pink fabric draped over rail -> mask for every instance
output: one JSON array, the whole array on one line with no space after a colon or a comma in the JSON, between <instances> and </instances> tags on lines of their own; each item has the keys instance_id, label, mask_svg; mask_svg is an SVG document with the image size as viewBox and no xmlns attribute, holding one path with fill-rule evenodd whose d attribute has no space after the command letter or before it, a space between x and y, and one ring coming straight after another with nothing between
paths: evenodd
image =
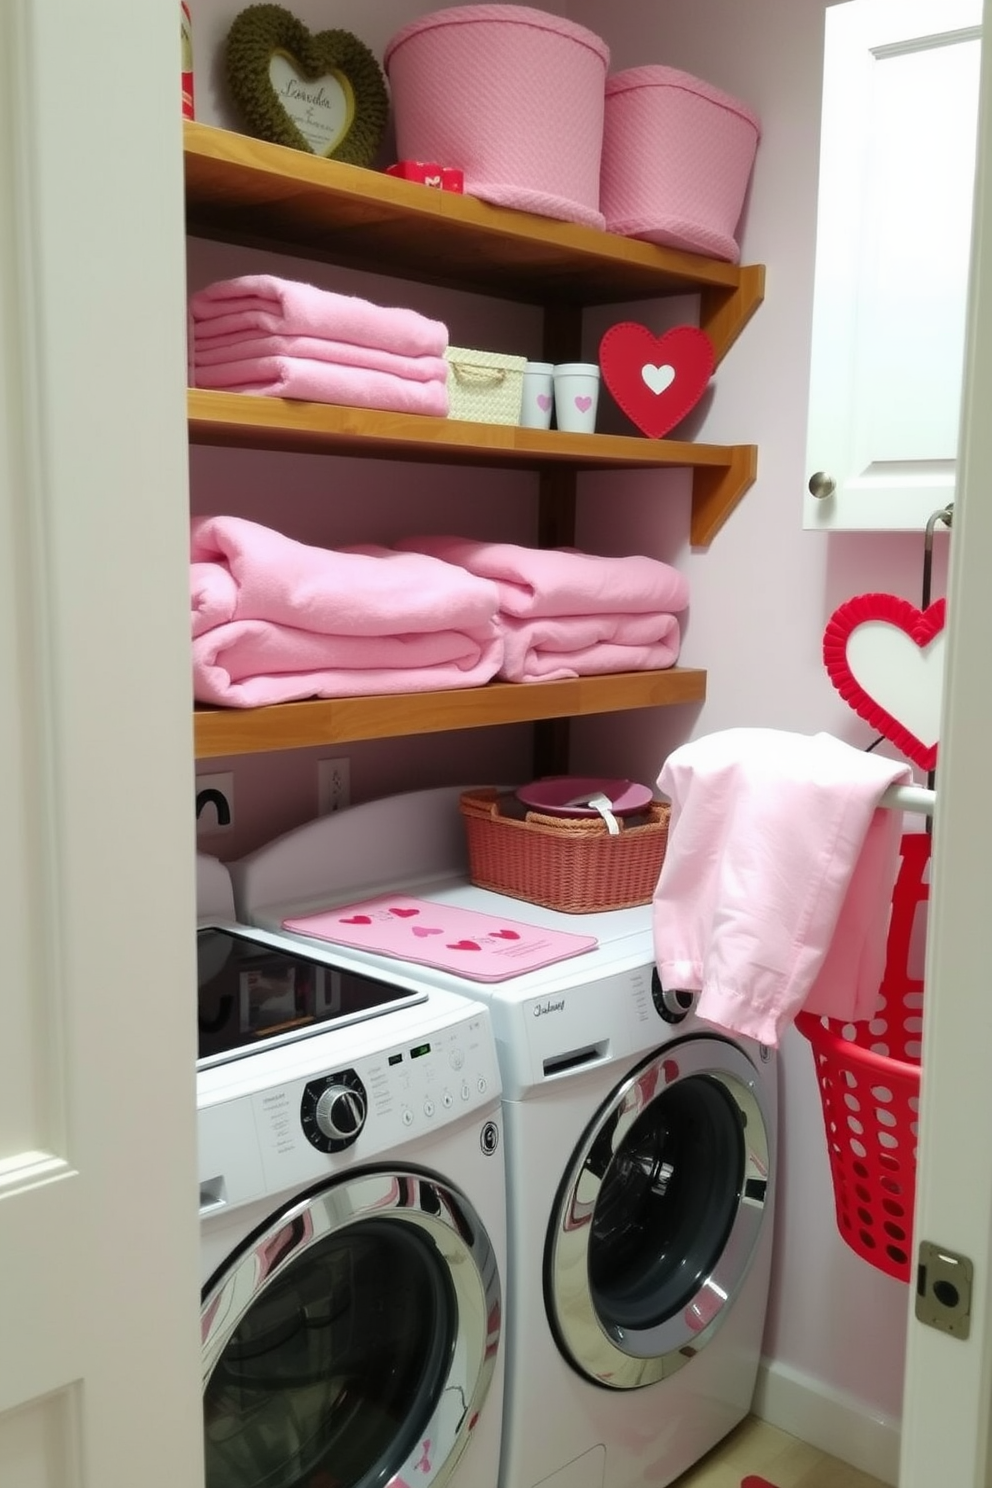
<instances>
[{"instance_id":1,"label":"pink fabric draped over rail","mask_svg":"<svg viewBox=\"0 0 992 1488\"><path fill-rule=\"evenodd\" d=\"M809 736L767 729L730 729L688 743L670 754L657 780L660 791L672 800L668 844L653 903L653 934L658 973L665 988L699 991L698 1015L710 1023L775 1047L799 1009L848 1021L868 1019L875 1010L884 968L889 909L898 865L901 814L878 806L886 787L912 780L911 766L856 749L825 733Z\"/></svg>"}]
</instances>

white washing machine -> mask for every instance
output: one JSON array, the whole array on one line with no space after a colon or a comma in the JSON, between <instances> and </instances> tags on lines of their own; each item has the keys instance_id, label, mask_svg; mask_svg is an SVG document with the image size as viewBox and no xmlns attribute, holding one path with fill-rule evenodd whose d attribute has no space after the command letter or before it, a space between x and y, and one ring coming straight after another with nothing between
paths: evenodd
<instances>
[{"instance_id":1,"label":"white washing machine","mask_svg":"<svg viewBox=\"0 0 992 1488\"><path fill-rule=\"evenodd\" d=\"M197 1074L201 1234L204 1433L207 1488L441 1488L497 1488L504 1374L505 1186L498 1063L488 1007L455 994L411 983L396 965L375 976L339 964L327 947L309 949L275 936L201 918L201 1054Z\"/></svg>"},{"instance_id":2,"label":"white washing machine","mask_svg":"<svg viewBox=\"0 0 992 1488\"><path fill-rule=\"evenodd\" d=\"M285 915L313 912L385 887L550 928L596 935L597 949L520 977L483 986L438 971L398 962L419 984L485 996L492 1014L502 1073L508 1180L509 1262L507 1293L508 1353L500 1488L661 1488L699 1461L750 1409L760 1357L770 1274L777 1123L777 1060L761 1045L719 1036L696 1018L683 996L663 993L655 973L648 907L576 918L477 889L466 883L456 790L417 793L349 811L346 829L335 817L308 824L231 868L240 915L259 924L280 925ZM405 878L390 881L387 870L395 844L422 843L432 877L412 879L413 848L402 847ZM365 952L341 952L347 960L382 972L388 962ZM344 892L344 858L361 892Z\"/></svg>"}]
</instances>

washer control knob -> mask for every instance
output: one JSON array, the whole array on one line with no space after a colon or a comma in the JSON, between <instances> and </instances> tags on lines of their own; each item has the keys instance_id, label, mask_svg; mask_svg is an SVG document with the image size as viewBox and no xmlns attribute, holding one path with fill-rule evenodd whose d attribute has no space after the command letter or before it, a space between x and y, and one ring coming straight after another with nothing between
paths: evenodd
<instances>
[{"instance_id":1,"label":"washer control knob","mask_svg":"<svg viewBox=\"0 0 992 1488\"><path fill-rule=\"evenodd\" d=\"M363 1130L368 1112L368 1100L365 1088L357 1072L351 1068L324 1076L307 1084L302 1097L300 1117L304 1135L315 1148L326 1153L338 1152L352 1145Z\"/></svg>"},{"instance_id":2,"label":"washer control knob","mask_svg":"<svg viewBox=\"0 0 992 1488\"><path fill-rule=\"evenodd\" d=\"M315 1124L324 1136L335 1141L353 1142L360 1133L366 1118L366 1110L363 1097L356 1091L345 1085L332 1085L326 1088L317 1101L314 1113Z\"/></svg>"},{"instance_id":3,"label":"washer control knob","mask_svg":"<svg viewBox=\"0 0 992 1488\"><path fill-rule=\"evenodd\" d=\"M656 969L652 973L651 991L653 1003L658 1014L664 1021L674 1024L681 1023L689 1014L693 1007L695 998L693 993L682 989L668 989L663 987Z\"/></svg>"}]
</instances>

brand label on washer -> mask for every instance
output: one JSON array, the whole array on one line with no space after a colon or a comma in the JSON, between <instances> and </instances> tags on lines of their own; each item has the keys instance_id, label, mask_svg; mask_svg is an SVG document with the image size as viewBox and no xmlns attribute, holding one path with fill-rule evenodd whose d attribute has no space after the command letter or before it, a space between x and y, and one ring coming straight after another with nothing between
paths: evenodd
<instances>
[{"instance_id":1,"label":"brand label on washer","mask_svg":"<svg viewBox=\"0 0 992 1488\"><path fill-rule=\"evenodd\" d=\"M480 1145L485 1155L493 1155L499 1146L499 1129L497 1124L492 1120L485 1122L480 1135Z\"/></svg>"}]
</instances>

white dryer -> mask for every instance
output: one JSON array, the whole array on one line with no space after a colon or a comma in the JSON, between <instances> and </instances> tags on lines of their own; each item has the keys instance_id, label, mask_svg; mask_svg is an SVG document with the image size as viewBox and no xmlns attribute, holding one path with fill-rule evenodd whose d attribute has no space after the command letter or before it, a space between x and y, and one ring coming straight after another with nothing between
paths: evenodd
<instances>
[{"instance_id":1,"label":"white dryer","mask_svg":"<svg viewBox=\"0 0 992 1488\"><path fill-rule=\"evenodd\" d=\"M769 1286L777 1128L777 1063L772 1052L747 1040L723 1038L696 1019L688 999L662 991L655 972L648 907L576 917L476 889L460 877L439 878L437 853L432 878L403 885L409 893L559 930L595 934L596 950L507 981L483 986L425 967L393 962L424 987L456 989L488 1000L500 1055L508 1177L509 1263L507 1293L508 1353L500 1488L662 1488L688 1469L749 1412L759 1363ZM264 925L345 900L326 865L336 857L333 820L310 824L232 868L240 915ZM404 839L418 830L415 798L393 802L393 830ZM366 953L341 952L347 961L381 972L390 963ZM365 885L373 883L367 847Z\"/></svg>"},{"instance_id":2,"label":"white dryer","mask_svg":"<svg viewBox=\"0 0 992 1488\"><path fill-rule=\"evenodd\" d=\"M233 923L200 926L208 941L208 1037L197 1074L201 1233L204 1430L207 1488L380 1488L435 1484L458 1488L497 1488L504 1372L503 1292L506 1263L505 1194L499 1071L488 1009L476 1001L409 982L397 965L376 977L339 965L324 947L313 952ZM238 971L224 1016L220 940L227 935ZM315 992L325 1014L312 1019Z\"/></svg>"}]
</instances>

